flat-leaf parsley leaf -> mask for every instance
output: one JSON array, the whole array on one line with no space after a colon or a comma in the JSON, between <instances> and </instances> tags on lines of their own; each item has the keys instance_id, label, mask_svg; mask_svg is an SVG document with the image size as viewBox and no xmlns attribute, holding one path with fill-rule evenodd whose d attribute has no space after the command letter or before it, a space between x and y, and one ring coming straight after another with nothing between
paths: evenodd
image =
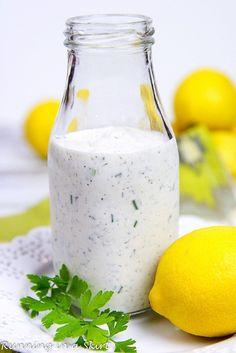
<instances>
[{"instance_id":1,"label":"flat-leaf parsley leaf","mask_svg":"<svg viewBox=\"0 0 236 353\"><path fill-rule=\"evenodd\" d=\"M86 348L93 346L95 350L106 351L111 343L115 346L115 352L137 353L135 342L132 338L121 342L116 340L116 335L126 330L129 322L129 315L122 312L108 310L101 310L109 301L113 295L113 291L100 291L93 296L91 291L87 282L77 276L71 277L70 273L67 267L63 265L60 270L58 276L50 277L39 275L29 275L27 276L32 285L31 290L35 292L36 298L28 296L21 299L21 307L28 312L32 318L36 316L40 313L45 312L41 320L43 326L47 329L56 324L56 332L54 338L55 341L62 341L69 338L75 339L75 343L79 346Z\"/></svg>"}]
</instances>

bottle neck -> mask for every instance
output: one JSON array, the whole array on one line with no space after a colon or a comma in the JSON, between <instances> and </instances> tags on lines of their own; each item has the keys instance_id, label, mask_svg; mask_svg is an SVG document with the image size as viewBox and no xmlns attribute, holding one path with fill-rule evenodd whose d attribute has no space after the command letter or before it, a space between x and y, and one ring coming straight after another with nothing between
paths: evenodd
<instances>
[{"instance_id":1,"label":"bottle neck","mask_svg":"<svg viewBox=\"0 0 236 353\"><path fill-rule=\"evenodd\" d=\"M68 48L68 70L66 87L60 111L64 118L58 120L57 131L70 131L70 122L76 119L78 130L108 126L127 126L145 129L152 129L167 133L171 139L172 136L165 122L164 115L157 92L152 66L151 45L153 41L152 35L154 31L150 19L143 16L131 18L133 22L127 22L127 16L119 16L117 23L110 23L115 20L113 14L106 23L98 23L82 18L71 19L67 22L66 39L65 43Z\"/></svg>"},{"instance_id":2,"label":"bottle neck","mask_svg":"<svg viewBox=\"0 0 236 353\"><path fill-rule=\"evenodd\" d=\"M150 47L143 50L131 50L130 48L126 50L105 50L92 51L85 49L77 51L73 50L68 51L68 70L71 76L73 75L75 81L75 85L84 86L98 84L100 87L103 83L103 88L107 88L108 90L111 85L113 90L115 89L115 81L117 85L117 89L121 89L124 84L128 88L132 82L133 84L144 83L143 81L147 81L149 75L148 71L151 67L151 49ZM119 81L121 86L119 88Z\"/></svg>"},{"instance_id":3,"label":"bottle neck","mask_svg":"<svg viewBox=\"0 0 236 353\"><path fill-rule=\"evenodd\" d=\"M67 103L69 99L76 99L76 92L83 90L89 90L90 94L89 99L93 101L91 107L97 107L97 112L106 114L100 105L101 101L104 107L104 100L106 100L108 106L112 106L123 107L124 110L140 101L140 94L139 90L140 86L150 80L151 60L151 46L154 42L153 36L154 30L152 26L152 20L146 16L138 15L96 15L71 18L66 23L65 40L65 44L68 48L68 72L67 91L65 97ZM75 103L71 101L71 106Z\"/></svg>"}]
</instances>

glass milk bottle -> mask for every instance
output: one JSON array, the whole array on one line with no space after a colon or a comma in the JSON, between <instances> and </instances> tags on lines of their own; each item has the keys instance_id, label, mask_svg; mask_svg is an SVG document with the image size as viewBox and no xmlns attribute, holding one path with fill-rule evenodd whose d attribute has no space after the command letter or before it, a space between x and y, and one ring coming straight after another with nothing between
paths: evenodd
<instances>
[{"instance_id":1,"label":"glass milk bottle","mask_svg":"<svg viewBox=\"0 0 236 353\"><path fill-rule=\"evenodd\" d=\"M70 18L66 23L65 44L68 50L68 70L65 90L60 109L50 141L48 165L49 169L54 264L56 272L64 262L72 272L87 280L95 292L99 290L113 290L114 294L109 306L114 309L132 313L142 311L149 307L148 294L153 282L156 268L160 254L176 238L178 229L179 200L178 155L175 138L163 112L156 86L153 69L151 52L154 31L151 18L139 15L94 15Z\"/></svg>"}]
</instances>

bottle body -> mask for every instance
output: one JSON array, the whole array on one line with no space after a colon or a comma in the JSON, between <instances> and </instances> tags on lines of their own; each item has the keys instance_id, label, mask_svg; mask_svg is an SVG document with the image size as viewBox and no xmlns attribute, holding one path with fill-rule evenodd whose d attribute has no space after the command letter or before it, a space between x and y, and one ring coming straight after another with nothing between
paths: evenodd
<instances>
[{"instance_id":1,"label":"bottle body","mask_svg":"<svg viewBox=\"0 0 236 353\"><path fill-rule=\"evenodd\" d=\"M113 290L114 294L109 305L115 309L131 313L141 311L149 307L148 294L152 284L159 256L177 235L179 192L178 169L178 154L175 140L156 105L150 62L145 52L139 50L136 54L119 51L104 55L95 51L83 57L83 54L69 53L69 63L68 80L63 104L50 143L48 164L50 185L54 264L57 271L64 262L72 273L86 279L94 291L103 290Z\"/></svg>"}]
</instances>

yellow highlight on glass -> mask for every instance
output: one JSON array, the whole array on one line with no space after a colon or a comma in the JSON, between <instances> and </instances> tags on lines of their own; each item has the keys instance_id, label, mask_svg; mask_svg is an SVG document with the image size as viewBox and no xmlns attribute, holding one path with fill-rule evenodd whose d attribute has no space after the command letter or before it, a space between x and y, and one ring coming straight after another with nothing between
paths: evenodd
<instances>
[{"instance_id":1,"label":"yellow highlight on glass","mask_svg":"<svg viewBox=\"0 0 236 353\"><path fill-rule=\"evenodd\" d=\"M140 91L145 107L146 112L148 116L150 123L151 130L155 130L158 131L163 132L163 127L162 120L158 113L157 112L155 104L151 87L147 84L141 84L140 87Z\"/></svg>"},{"instance_id":2,"label":"yellow highlight on glass","mask_svg":"<svg viewBox=\"0 0 236 353\"><path fill-rule=\"evenodd\" d=\"M87 89L79 89L76 94L77 98L83 101L87 101L89 97L89 90Z\"/></svg>"}]
</instances>

